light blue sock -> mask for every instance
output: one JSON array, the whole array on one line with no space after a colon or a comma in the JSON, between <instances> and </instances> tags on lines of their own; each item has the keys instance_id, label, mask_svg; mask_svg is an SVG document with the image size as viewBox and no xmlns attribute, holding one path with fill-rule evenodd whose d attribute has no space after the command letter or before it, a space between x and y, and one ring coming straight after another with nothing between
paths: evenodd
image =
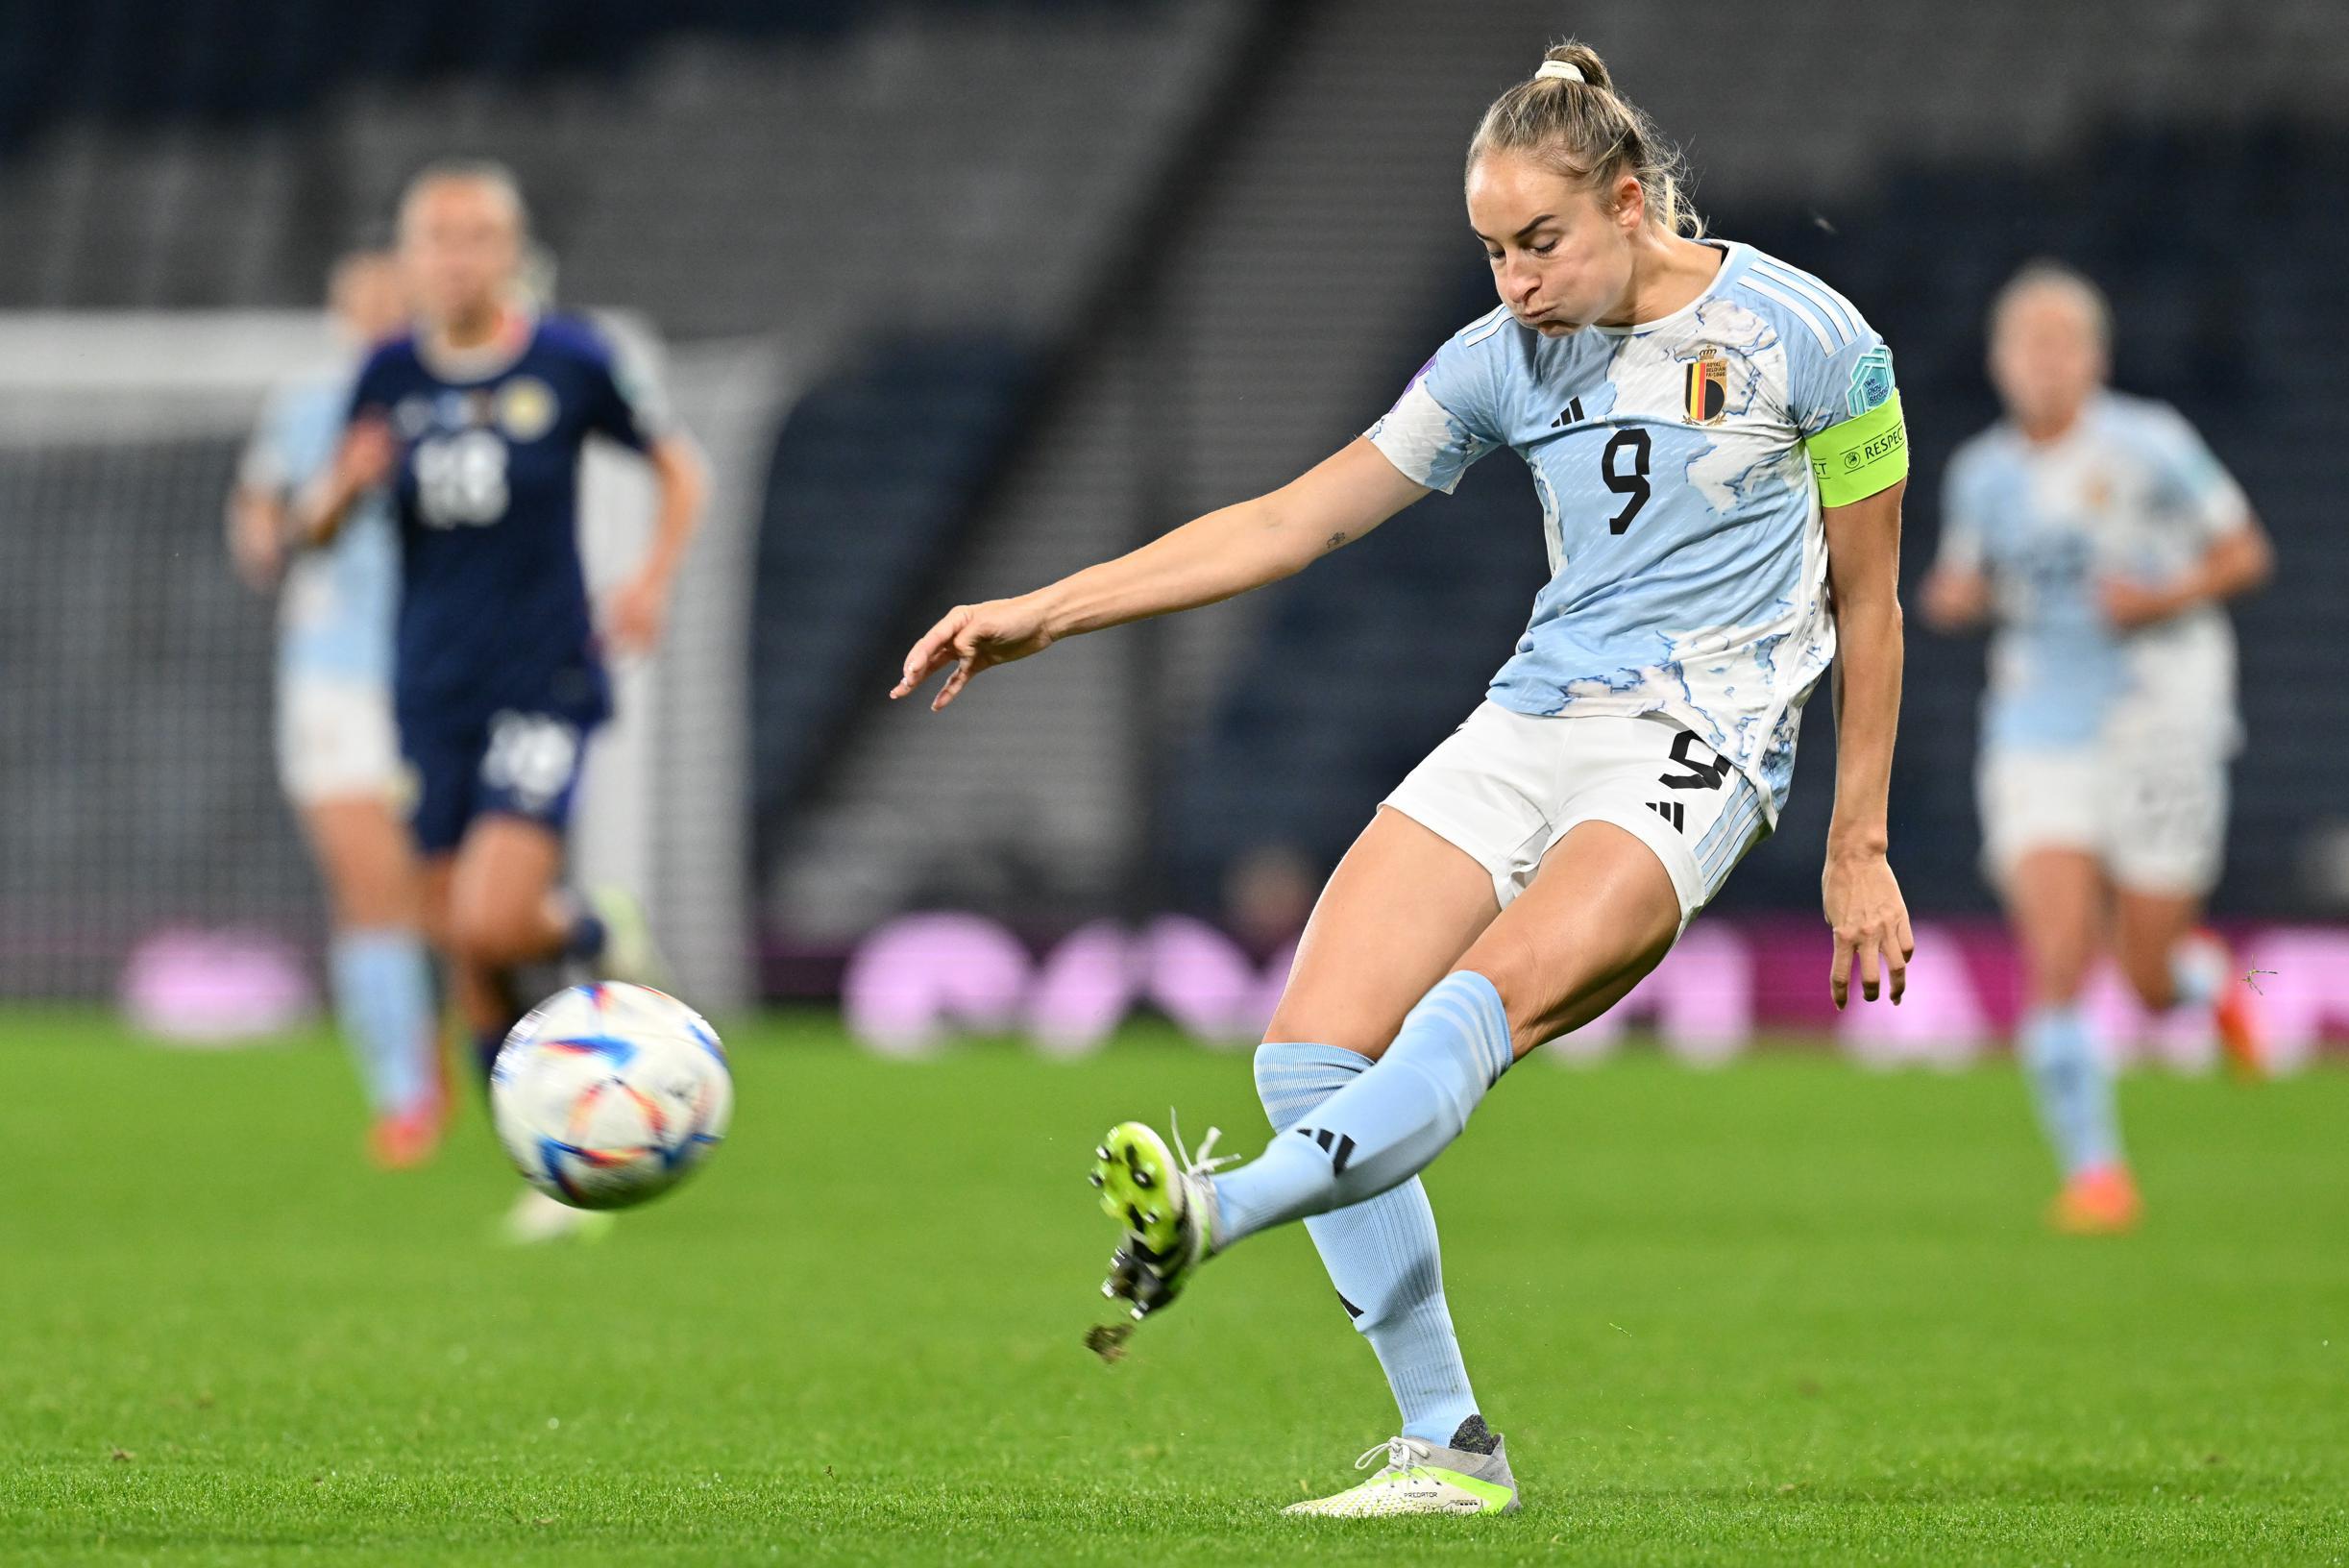
<instances>
[{"instance_id":1,"label":"light blue sock","mask_svg":"<svg viewBox=\"0 0 2349 1568\"><path fill-rule=\"evenodd\" d=\"M2067 1178L2095 1166L2117 1164L2120 1154L2111 1073L2098 1053L2083 1008L2072 1005L2041 1007L2026 1015L2020 1036L2020 1052L2042 1119Z\"/></svg>"},{"instance_id":2,"label":"light blue sock","mask_svg":"<svg viewBox=\"0 0 2349 1568\"><path fill-rule=\"evenodd\" d=\"M1216 1247L1222 1248L1270 1226L1357 1204L1407 1181L1431 1162L1464 1128L1471 1112L1512 1061L1509 1027L1501 998L1489 980L1472 971L1458 971L1434 986L1412 1010L1384 1056L1319 1105L1310 1120L1276 1137L1258 1160L1212 1179L1217 1200Z\"/></svg>"},{"instance_id":3,"label":"light blue sock","mask_svg":"<svg viewBox=\"0 0 2349 1568\"><path fill-rule=\"evenodd\" d=\"M398 930L362 930L338 933L332 943L330 965L337 1022L357 1060L372 1108L380 1115L413 1108L432 1090L435 1022L434 984L423 943L415 933Z\"/></svg>"},{"instance_id":4,"label":"light blue sock","mask_svg":"<svg viewBox=\"0 0 2349 1568\"><path fill-rule=\"evenodd\" d=\"M1304 1220L1353 1326L1372 1344L1401 1410L1403 1434L1446 1447L1464 1422L1478 1412L1444 1295L1437 1236L1430 1202L1417 1176L1363 1202ZM1255 1054L1255 1075L1260 1098L1276 1135L1289 1130L1371 1066L1366 1058L1350 1050L1310 1043L1265 1043Z\"/></svg>"},{"instance_id":5,"label":"light blue sock","mask_svg":"<svg viewBox=\"0 0 2349 1568\"><path fill-rule=\"evenodd\" d=\"M2231 959L2227 948L2208 933L2196 931L2183 937L2170 948L2167 965L2179 1006L2203 1007L2214 1002L2227 979Z\"/></svg>"}]
</instances>

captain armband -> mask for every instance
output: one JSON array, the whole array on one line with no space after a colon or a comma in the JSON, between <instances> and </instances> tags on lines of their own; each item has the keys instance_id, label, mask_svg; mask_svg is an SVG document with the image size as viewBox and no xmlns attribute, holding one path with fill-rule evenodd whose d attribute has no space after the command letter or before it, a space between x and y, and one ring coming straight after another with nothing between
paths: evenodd
<instances>
[{"instance_id":1,"label":"captain armband","mask_svg":"<svg viewBox=\"0 0 2349 1568\"><path fill-rule=\"evenodd\" d=\"M1864 414L1836 425L1807 439L1805 446L1823 507L1828 508L1854 503L1886 490L1907 477L1908 453L1899 395L1896 388L1883 403Z\"/></svg>"}]
</instances>

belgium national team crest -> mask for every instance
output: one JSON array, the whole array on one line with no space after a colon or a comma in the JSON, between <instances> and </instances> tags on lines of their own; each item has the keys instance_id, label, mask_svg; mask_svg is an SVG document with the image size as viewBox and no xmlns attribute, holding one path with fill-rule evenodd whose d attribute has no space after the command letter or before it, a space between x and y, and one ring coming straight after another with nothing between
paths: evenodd
<instances>
[{"instance_id":1,"label":"belgium national team crest","mask_svg":"<svg viewBox=\"0 0 2349 1568\"><path fill-rule=\"evenodd\" d=\"M1709 425L1719 423L1725 411L1728 365L1719 349L1708 347L1685 364L1684 417L1689 424Z\"/></svg>"}]
</instances>

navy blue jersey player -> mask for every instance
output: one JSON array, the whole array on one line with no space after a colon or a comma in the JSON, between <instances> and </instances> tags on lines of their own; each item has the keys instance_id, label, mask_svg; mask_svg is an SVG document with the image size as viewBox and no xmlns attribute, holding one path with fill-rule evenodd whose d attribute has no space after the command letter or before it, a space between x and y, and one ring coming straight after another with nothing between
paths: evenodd
<instances>
[{"instance_id":1,"label":"navy blue jersey player","mask_svg":"<svg viewBox=\"0 0 2349 1568\"><path fill-rule=\"evenodd\" d=\"M619 901L581 900L560 886L564 834L589 735L611 714L604 647L640 651L657 639L675 570L695 523L704 487L699 458L585 322L532 311L517 285L526 214L513 182L496 166L466 164L431 167L410 184L400 213L401 255L418 306L415 331L380 345L357 377L337 465L310 498L305 518L314 538L331 534L355 496L384 482L394 494L403 572L393 697L403 752L415 777L412 829L426 867L427 923L451 961L457 1001L487 1063L520 1011L508 978L518 966L567 956L624 976L645 964L642 922ZM577 542L579 463L588 438L604 437L644 455L658 478L659 519L646 560L598 618L590 604Z\"/></svg>"}]
</instances>

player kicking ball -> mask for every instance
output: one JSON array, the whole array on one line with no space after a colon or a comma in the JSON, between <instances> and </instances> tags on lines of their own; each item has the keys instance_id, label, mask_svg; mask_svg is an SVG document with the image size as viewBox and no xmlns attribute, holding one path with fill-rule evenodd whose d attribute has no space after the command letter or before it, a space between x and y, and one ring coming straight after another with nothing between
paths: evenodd
<instances>
[{"instance_id":1,"label":"player kicking ball","mask_svg":"<svg viewBox=\"0 0 2349 1568\"><path fill-rule=\"evenodd\" d=\"M2008 416L1960 448L1947 472L1941 550L1922 604L1935 625L1953 632L1995 621L1977 780L1987 865L2025 960L2029 998L2018 1048L2065 1182L2049 1216L2058 1229L2090 1235L2127 1231L2140 1217L2140 1196L2122 1152L2109 1065L2092 1033L2082 992L2107 934L2129 985L2148 1010L2199 1009L2210 1017L2237 1071L2257 1072L2260 1052L2245 994L2223 945L2199 926L2203 902L2219 878L2224 847L2228 762L2238 743L2234 640L2222 603L2265 580L2272 553L2241 490L2174 409L2107 390L2110 309L2096 286L2070 269L2042 261L2024 269L2001 291L1992 312L1990 369Z\"/></svg>"},{"instance_id":2,"label":"player kicking ball","mask_svg":"<svg viewBox=\"0 0 2349 1568\"><path fill-rule=\"evenodd\" d=\"M307 499L300 520L309 540L330 538L359 496L388 484L395 501L403 566L394 698L402 749L418 784L410 828L423 860L426 924L451 962L454 992L484 1076L524 1005L512 984L516 968L567 958L617 979L648 980L654 956L631 901L608 896L590 901L562 887L565 834L589 736L611 713L603 647L641 652L654 644L704 490L700 459L585 321L538 313L519 282L527 218L518 187L496 164L452 163L426 169L406 188L398 236L418 316L416 331L379 345L358 376L333 469ZM584 442L599 435L643 455L655 476L659 513L647 557L606 607L601 630L590 609L578 547L578 475ZM596 1218L526 1190L508 1222L514 1238L536 1241L595 1227Z\"/></svg>"},{"instance_id":3,"label":"player kicking ball","mask_svg":"<svg viewBox=\"0 0 2349 1568\"><path fill-rule=\"evenodd\" d=\"M1130 554L1023 597L955 608L909 651L896 697L951 668L932 706L952 702L975 674L1078 633L1215 601L1299 572L1507 446L1532 469L1553 569L1524 638L1465 723L1400 784L1335 870L1314 912L1255 1069L1275 1137L1260 1158L1232 1169L1126 1122L1101 1144L1092 1177L1125 1234L1104 1289L1140 1318L1175 1301L1206 1262L1268 1227L1304 1219L1347 1312L1377 1352L1402 1414L1382 1467L1361 1484L1289 1511L1342 1515L1507 1512L1519 1499L1505 1450L1473 1392L1445 1301L1433 1216L1419 1178L1519 1056L1603 1015L1651 970L1778 815L1791 780L1800 705L1831 664L1837 672L1837 796L1823 880L1834 996L1901 994L1912 932L1887 855L1886 798L1902 668L1896 566L1906 444L1889 352L1851 305L1815 279L1741 244L1705 240L1676 188L1675 154L1585 46L1568 42L1491 106L1469 146L1465 195L1503 305L1447 341L1369 432L1283 489L1197 519Z\"/></svg>"}]
</instances>

